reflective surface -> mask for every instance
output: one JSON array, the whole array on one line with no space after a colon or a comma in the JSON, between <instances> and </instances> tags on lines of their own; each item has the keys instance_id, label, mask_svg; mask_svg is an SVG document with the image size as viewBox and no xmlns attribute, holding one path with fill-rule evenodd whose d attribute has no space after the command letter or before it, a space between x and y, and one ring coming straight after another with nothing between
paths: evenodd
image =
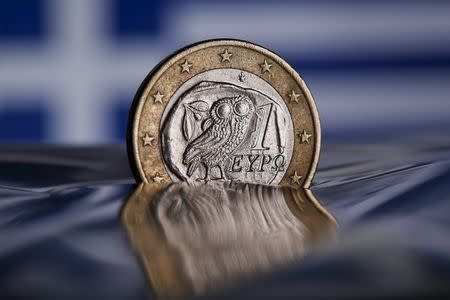
<instances>
[{"instance_id":1,"label":"reflective surface","mask_svg":"<svg viewBox=\"0 0 450 300\"><path fill-rule=\"evenodd\" d=\"M157 192L151 184L139 186L127 202L123 210L123 222L148 274L151 287L156 296L164 298L185 298L192 295L206 295L215 293L269 273L279 271L283 267L294 265L321 241L333 239L336 229L335 220L318 202L310 191L297 189L221 182L206 184L177 183Z\"/></svg>"},{"instance_id":2,"label":"reflective surface","mask_svg":"<svg viewBox=\"0 0 450 300\"><path fill-rule=\"evenodd\" d=\"M302 259L256 278L241 281L215 294L213 298L227 299L246 298L291 298L320 299L327 298L342 299L413 297L449 294L450 268L450 200L450 145L447 138L431 139L423 137L420 141L402 141L402 144L349 143L344 140L336 144L324 143L320 166L312 190L339 223L337 242L324 242ZM149 288L147 273L134 249L121 219L121 210L134 189L124 148L110 147L97 148L2 147L0 153L0 299L155 299L155 292Z\"/></svg>"}]
</instances>

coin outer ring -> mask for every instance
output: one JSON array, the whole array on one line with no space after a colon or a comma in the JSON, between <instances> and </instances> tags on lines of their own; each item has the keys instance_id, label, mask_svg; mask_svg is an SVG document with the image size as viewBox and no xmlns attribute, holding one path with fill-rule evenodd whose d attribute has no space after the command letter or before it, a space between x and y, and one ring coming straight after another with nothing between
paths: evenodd
<instances>
[{"instance_id":1,"label":"coin outer ring","mask_svg":"<svg viewBox=\"0 0 450 300\"><path fill-rule=\"evenodd\" d=\"M256 51L266 56L281 66L294 80L298 85L306 101L313 120L314 136L314 147L311 164L307 173L300 187L309 188L316 171L320 155L321 137L321 131L319 115L312 95L306 84L296 71L285 61L279 56L273 52L263 47L243 40L225 39L218 40L208 40L189 45L181 49L162 61L149 73L140 86L134 98L133 103L128 118L127 143L128 157L133 174L137 181L141 181L145 183L155 183L146 176L140 160L139 151L139 143L141 142L139 136L139 127L142 111L152 86L157 82L162 74L169 68L175 65L188 55L203 49L222 46L241 47ZM162 169L166 170L162 156L160 142L160 137L158 134L158 148L161 159ZM286 172L280 184L286 183L285 178L294 175ZM292 117L292 121L295 129L296 118ZM168 174L166 174L165 181L169 180ZM288 168L289 170L292 163L293 157ZM294 148L299 146L294 144ZM296 186L296 184L291 184L291 186ZM294 131L294 135L298 134Z\"/></svg>"}]
</instances>

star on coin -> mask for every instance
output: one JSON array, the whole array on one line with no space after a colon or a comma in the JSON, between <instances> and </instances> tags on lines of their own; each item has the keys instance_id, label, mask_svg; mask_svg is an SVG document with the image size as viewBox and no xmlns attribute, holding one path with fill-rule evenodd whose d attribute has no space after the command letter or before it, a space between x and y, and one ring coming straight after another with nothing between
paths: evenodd
<instances>
[{"instance_id":1,"label":"star on coin","mask_svg":"<svg viewBox=\"0 0 450 300\"><path fill-rule=\"evenodd\" d=\"M221 54L220 55L222 58L222 62L228 61L229 63L230 61L231 56L233 56L233 54L228 52L227 49Z\"/></svg>"},{"instance_id":2,"label":"star on coin","mask_svg":"<svg viewBox=\"0 0 450 300\"><path fill-rule=\"evenodd\" d=\"M300 142L303 144L304 143L310 144L309 143L309 139L312 135L313 134L308 134L304 129L302 133L298 133L298 135L301 140Z\"/></svg>"},{"instance_id":3,"label":"star on coin","mask_svg":"<svg viewBox=\"0 0 450 300\"><path fill-rule=\"evenodd\" d=\"M299 103L298 99L300 96L300 94L296 94L294 90L293 89L290 95L289 95L291 103L292 102L294 102Z\"/></svg>"},{"instance_id":4,"label":"star on coin","mask_svg":"<svg viewBox=\"0 0 450 300\"><path fill-rule=\"evenodd\" d=\"M142 139L144 147L145 146L152 146L152 142L155 138L147 133L146 133L144 137Z\"/></svg>"},{"instance_id":5,"label":"star on coin","mask_svg":"<svg viewBox=\"0 0 450 300\"><path fill-rule=\"evenodd\" d=\"M190 69L192 66L191 62L190 64L186 59L183 64L180 65L182 69L181 71L182 73L185 72L190 73Z\"/></svg>"},{"instance_id":6,"label":"star on coin","mask_svg":"<svg viewBox=\"0 0 450 300\"><path fill-rule=\"evenodd\" d=\"M163 97L165 96L158 91L153 97L154 99L154 103L160 103L162 104L163 102Z\"/></svg>"},{"instance_id":7,"label":"star on coin","mask_svg":"<svg viewBox=\"0 0 450 300\"><path fill-rule=\"evenodd\" d=\"M269 72L271 72L270 69L272 66L272 64L270 64L266 61L268 60L264 60L264 63L262 64L260 64L260 66L262 69L262 73L267 72L271 73Z\"/></svg>"},{"instance_id":8,"label":"star on coin","mask_svg":"<svg viewBox=\"0 0 450 300\"><path fill-rule=\"evenodd\" d=\"M296 171L295 171L293 175L291 176L290 177L290 178L292 182L290 183L295 184L300 184L300 180L302 177L303 176L299 176Z\"/></svg>"},{"instance_id":9,"label":"star on coin","mask_svg":"<svg viewBox=\"0 0 450 300\"><path fill-rule=\"evenodd\" d=\"M159 173L155 173L155 174L152 178L153 182L157 183L161 183L164 179L165 178L161 177Z\"/></svg>"}]
</instances>

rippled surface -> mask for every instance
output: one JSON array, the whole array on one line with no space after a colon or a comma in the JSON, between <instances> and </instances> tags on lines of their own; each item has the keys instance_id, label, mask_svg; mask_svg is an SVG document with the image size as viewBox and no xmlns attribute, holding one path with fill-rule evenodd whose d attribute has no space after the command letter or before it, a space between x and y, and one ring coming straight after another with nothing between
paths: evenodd
<instances>
[{"instance_id":1,"label":"rippled surface","mask_svg":"<svg viewBox=\"0 0 450 300\"><path fill-rule=\"evenodd\" d=\"M450 144L432 141L422 142L406 142L384 146L375 143L357 144L346 143L326 145L322 153L320 167L312 188L315 194L339 222L337 243L323 243L302 260L250 282L237 283L225 290L217 291L215 298L257 297L261 298L300 297L310 299L330 297L341 298L412 296L449 295L450 269ZM0 299L94 299L99 297L113 299L141 299L154 298L155 294L148 285L145 272L121 222L120 212L134 188L129 170L124 148L116 147L93 148L3 147L0 154Z\"/></svg>"},{"instance_id":2,"label":"rippled surface","mask_svg":"<svg viewBox=\"0 0 450 300\"><path fill-rule=\"evenodd\" d=\"M278 272L305 259L320 243L334 241L337 226L335 220L320 204L310 190L216 181L208 184L200 183L175 183L163 187L149 183L140 185L126 202L122 211L123 223L148 275L150 287L159 298L181 299L216 294L224 290L261 278L271 273Z\"/></svg>"}]
</instances>

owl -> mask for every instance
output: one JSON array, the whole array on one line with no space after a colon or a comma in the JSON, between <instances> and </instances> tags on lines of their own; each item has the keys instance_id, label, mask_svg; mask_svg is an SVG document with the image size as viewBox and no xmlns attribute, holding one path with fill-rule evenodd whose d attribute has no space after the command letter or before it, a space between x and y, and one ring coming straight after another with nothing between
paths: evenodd
<instances>
[{"instance_id":1,"label":"owl","mask_svg":"<svg viewBox=\"0 0 450 300\"><path fill-rule=\"evenodd\" d=\"M223 98L214 102L210 108L209 117L203 123L204 132L187 145L186 149L183 155L183 163L187 165L187 175L190 177L202 164L205 168L205 176L202 180L206 181L211 180L210 173L212 168L217 167L220 172L220 178L213 179L226 179L223 168L224 163L229 156L241 145L247 133L250 123L255 111L254 103L246 96L240 95L239 96Z\"/></svg>"}]
</instances>

